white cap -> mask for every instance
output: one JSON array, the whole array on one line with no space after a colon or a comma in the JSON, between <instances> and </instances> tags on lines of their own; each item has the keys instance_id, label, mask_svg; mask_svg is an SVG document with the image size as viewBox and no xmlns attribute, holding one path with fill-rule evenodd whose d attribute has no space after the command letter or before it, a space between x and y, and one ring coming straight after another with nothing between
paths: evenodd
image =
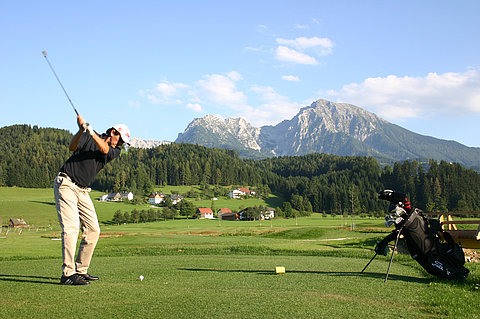
<instances>
[{"instance_id":1,"label":"white cap","mask_svg":"<svg viewBox=\"0 0 480 319\"><path fill-rule=\"evenodd\" d=\"M116 124L118 125L114 125L113 128L120 133L121 138L125 144L131 144L129 143L130 137L130 131L128 127L124 124Z\"/></svg>"}]
</instances>

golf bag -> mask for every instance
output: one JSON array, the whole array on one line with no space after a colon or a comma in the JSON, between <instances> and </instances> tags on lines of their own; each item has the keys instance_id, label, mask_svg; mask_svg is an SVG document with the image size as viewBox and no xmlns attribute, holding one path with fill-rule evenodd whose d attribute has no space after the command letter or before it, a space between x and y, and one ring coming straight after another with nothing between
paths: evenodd
<instances>
[{"instance_id":1,"label":"golf bag","mask_svg":"<svg viewBox=\"0 0 480 319\"><path fill-rule=\"evenodd\" d=\"M427 272L442 279L455 280L463 280L468 276L469 270L464 267L465 259L463 249L456 243L448 232L444 232L438 219L433 219L425 216L421 210L411 206L404 194L390 190L384 190L379 195L379 199L390 201L389 212L391 214L385 217L387 227L395 224L395 230L387 236L375 247L375 251L380 254L386 254L388 243L396 238L399 233L403 236L410 254ZM440 241L443 236L444 242Z\"/></svg>"}]
</instances>

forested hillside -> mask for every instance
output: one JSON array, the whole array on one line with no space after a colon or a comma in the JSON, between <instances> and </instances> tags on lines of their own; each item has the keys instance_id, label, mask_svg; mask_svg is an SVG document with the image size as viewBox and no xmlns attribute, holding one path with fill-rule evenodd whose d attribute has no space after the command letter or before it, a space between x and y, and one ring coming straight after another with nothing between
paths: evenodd
<instances>
[{"instance_id":1,"label":"forested hillside","mask_svg":"<svg viewBox=\"0 0 480 319\"><path fill-rule=\"evenodd\" d=\"M53 178L70 154L68 147L72 134L64 130L49 128L40 128L36 126L22 125L16 125L0 128L0 186L18 186L39 188L52 186Z\"/></svg>"},{"instance_id":2,"label":"forested hillside","mask_svg":"<svg viewBox=\"0 0 480 319\"><path fill-rule=\"evenodd\" d=\"M291 208L302 211L337 213L348 212L382 212L387 204L376 199L380 189L389 188L407 193L412 203L421 208L429 211L460 210L480 210L480 175L472 169L467 169L458 164L430 161L426 169L416 161L404 162L381 168L377 161L370 157L349 157L320 154L252 160L240 159L235 151L216 148L208 148L191 144L173 144L148 149L130 148L128 152L123 152L120 158L107 165L99 174L92 187L104 191L130 190L138 194L148 194L157 185L243 185L262 190L281 193L289 202L283 209ZM54 177L69 155L68 144L72 135L68 131L24 125L16 125L0 128L0 186L50 187Z\"/></svg>"}]
</instances>

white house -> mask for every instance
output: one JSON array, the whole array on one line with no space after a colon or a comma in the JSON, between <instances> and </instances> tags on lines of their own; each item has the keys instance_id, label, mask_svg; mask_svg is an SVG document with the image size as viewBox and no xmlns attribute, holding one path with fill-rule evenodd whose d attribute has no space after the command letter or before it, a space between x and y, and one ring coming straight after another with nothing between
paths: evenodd
<instances>
[{"instance_id":1,"label":"white house","mask_svg":"<svg viewBox=\"0 0 480 319\"><path fill-rule=\"evenodd\" d=\"M271 219L275 217L275 209L268 207L262 207L260 213L260 220L267 220ZM246 220L247 218L245 215L247 209L244 209L238 213L239 215L239 219L242 220Z\"/></svg>"},{"instance_id":2,"label":"white house","mask_svg":"<svg viewBox=\"0 0 480 319\"><path fill-rule=\"evenodd\" d=\"M251 191L247 188L238 188L229 192L229 197L238 199L244 196L249 195L247 196L255 195L255 191Z\"/></svg>"},{"instance_id":3,"label":"white house","mask_svg":"<svg viewBox=\"0 0 480 319\"><path fill-rule=\"evenodd\" d=\"M172 194L170 197L171 200L173 205L177 204L178 203L183 200L184 197L180 195L178 195Z\"/></svg>"},{"instance_id":4,"label":"white house","mask_svg":"<svg viewBox=\"0 0 480 319\"><path fill-rule=\"evenodd\" d=\"M115 192L117 193L111 193L107 195L103 195L98 199L101 201L118 201L124 199L132 200L134 196L132 192L119 192L121 193Z\"/></svg>"},{"instance_id":5,"label":"white house","mask_svg":"<svg viewBox=\"0 0 480 319\"><path fill-rule=\"evenodd\" d=\"M161 193L154 192L149 195L149 203L154 205L162 203L165 199L165 194Z\"/></svg>"},{"instance_id":6,"label":"white house","mask_svg":"<svg viewBox=\"0 0 480 319\"><path fill-rule=\"evenodd\" d=\"M245 195L245 193L237 189L233 190L229 192L229 197L231 198L238 199Z\"/></svg>"},{"instance_id":7,"label":"white house","mask_svg":"<svg viewBox=\"0 0 480 319\"><path fill-rule=\"evenodd\" d=\"M196 218L201 219L214 219L213 212L211 208L197 208Z\"/></svg>"},{"instance_id":8,"label":"white house","mask_svg":"<svg viewBox=\"0 0 480 319\"><path fill-rule=\"evenodd\" d=\"M268 207L264 210L262 210L261 215L261 219L265 219L268 220L275 217L275 209Z\"/></svg>"},{"instance_id":9,"label":"white house","mask_svg":"<svg viewBox=\"0 0 480 319\"><path fill-rule=\"evenodd\" d=\"M132 192L121 192L120 195L121 195L123 199L133 200L134 196Z\"/></svg>"}]
</instances>

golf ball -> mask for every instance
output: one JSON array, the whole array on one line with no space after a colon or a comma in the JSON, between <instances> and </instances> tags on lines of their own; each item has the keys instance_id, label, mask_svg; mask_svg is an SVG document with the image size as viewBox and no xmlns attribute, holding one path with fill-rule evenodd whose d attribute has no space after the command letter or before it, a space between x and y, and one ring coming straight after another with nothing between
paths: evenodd
<instances>
[{"instance_id":1,"label":"golf ball","mask_svg":"<svg viewBox=\"0 0 480 319\"><path fill-rule=\"evenodd\" d=\"M141 275L139 277L140 281L143 281L144 277L145 276Z\"/></svg>"}]
</instances>

